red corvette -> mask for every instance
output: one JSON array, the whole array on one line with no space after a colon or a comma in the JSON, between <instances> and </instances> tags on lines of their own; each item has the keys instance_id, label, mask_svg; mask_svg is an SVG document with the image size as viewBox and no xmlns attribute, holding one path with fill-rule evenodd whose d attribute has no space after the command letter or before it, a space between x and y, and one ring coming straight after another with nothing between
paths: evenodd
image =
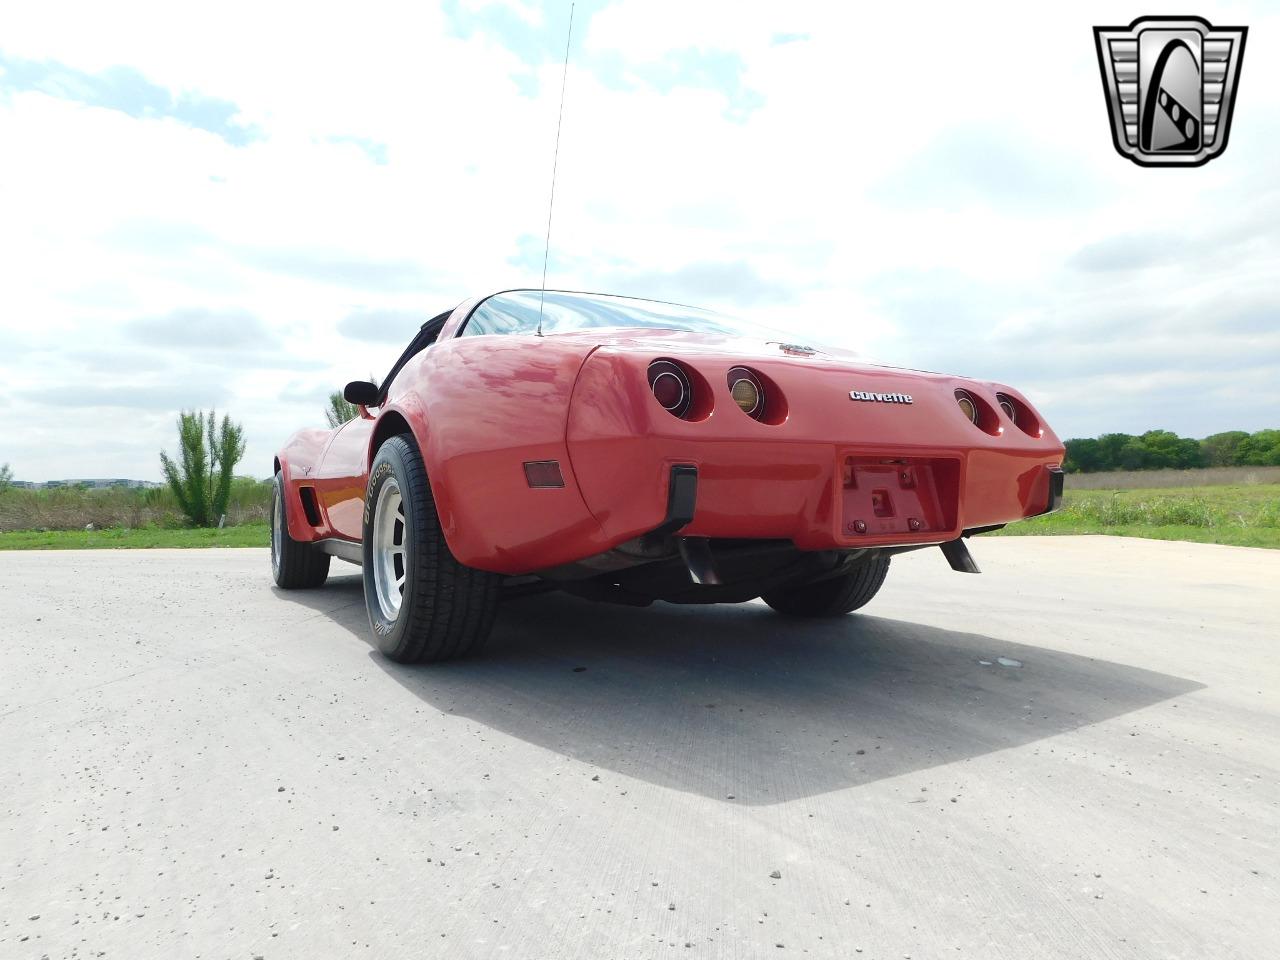
<instances>
[{"instance_id":1,"label":"red corvette","mask_svg":"<svg viewBox=\"0 0 1280 960\"><path fill-rule=\"evenodd\" d=\"M880 589L893 553L939 545L954 569L977 573L962 538L1056 509L1061 499L1063 446L1024 396L1004 385L871 364L842 351L781 341L710 312L679 305L599 295L521 289L472 300L425 323L382 383L352 382L344 392L360 416L335 430L302 430L276 456L271 558L275 582L284 589L322 585L334 556L362 565L367 611L381 651L406 663L444 659L474 651L484 641L503 595L550 589L629 604L763 601L783 615L842 616L866 603Z\"/></svg>"}]
</instances>

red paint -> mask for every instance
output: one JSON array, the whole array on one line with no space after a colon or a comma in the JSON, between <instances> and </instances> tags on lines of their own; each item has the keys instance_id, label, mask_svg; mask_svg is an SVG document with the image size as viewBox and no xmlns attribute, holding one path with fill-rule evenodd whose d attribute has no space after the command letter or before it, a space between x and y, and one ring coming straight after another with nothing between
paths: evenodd
<instances>
[{"instance_id":1,"label":"red paint","mask_svg":"<svg viewBox=\"0 0 1280 960\"><path fill-rule=\"evenodd\" d=\"M670 331L614 330L532 336L451 337L472 304L456 309L437 343L412 360L397 377L376 420L358 418L336 431L306 430L295 435L278 455L289 491L288 522L294 539L307 541L336 536L359 541L373 436L389 415L404 417L422 453L450 549L465 564L502 573L524 573L583 559L648 531L664 521L670 465L692 463L700 469L696 515L681 534L704 537L789 539L809 550L936 542L958 536L964 529L1014 521L1044 511L1049 495L1047 466L1061 464L1064 447L1024 397L1009 386L867 364L835 350L808 355L773 344ZM698 396L694 419L679 419L660 407L646 374L655 359L675 359L688 373ZM762 381L771 404L763 422L750 417L731 399L728 372L735 366L748 366ZM564 486L531 488L524 464L558 460ZM319 527L308 524L295 492L302 483L314 485L323 517ZM969 423L954 400L957 388L972 394L983 413L979 427ZM996 391L1008 395L1034 432L1017 428L999 407ZM850 399L851 393L911 396L912 402Z\"/></svg>"}]
</instances>

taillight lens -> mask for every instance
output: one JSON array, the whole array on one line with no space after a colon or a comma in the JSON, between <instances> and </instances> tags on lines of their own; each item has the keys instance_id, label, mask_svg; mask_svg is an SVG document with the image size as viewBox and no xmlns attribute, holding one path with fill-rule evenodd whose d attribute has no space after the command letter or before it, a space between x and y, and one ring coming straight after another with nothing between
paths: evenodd
<instances>
[{"instance_id":1,"label":"taillight lens","mask_svg":"<svg viewBox=\"0 0 1280 960\"><path fill-rule=\"evenodd\" d=\"M996 397L1001 409L1011 421L1016 425L1018 420L1016 405L1010 397L1002 393L997 393Z\"/></svg>"},{"instance_id":2,"label":"taillight lens","mask_svg":"<svg viewBox=\"0 0 1280 960\"><path fill-rule=\"evenodd\" d=\"M1034 438L1039 438L1043 436L1043 426L1035 412L1023 400L1002 392L997 392L996 397L1001 408L1013 423L1024 433Z\"/></svg>"},{"instance_id":3,"label":"taillight lens","mask_svg":"<svg viewBox=\"0 0 1280 960\"><path fill-rule=\"evenodd\" d=\"M999 436L1003 431L999 414L989 400L966 389L955 389L954 395L962 414L977 428L992 436Z\"/></svg>"},{"instance_id":4,"label":"taillight lens","mask_svg":"<svg viewBox=\"0 0 1280 960\"><path fill-rule=\"evenodd\" d=\"M665 360L655 360L648 366L648 382L655 398L662 407L674 416L684 418L689 413L693 400L693 390L688 376L678 364Z\"/></svg>"},{"instance_id":5,"label":"taillight lens","mask_svg":"<svg viewBox=\"0 0 1280 960\"><path fill-rule=\"evenodd\" d=\"M749 416L758 421L764 418L768 402L764 384L759 375L744 367L736 367L729 370L727 377L731 395L736 404Z\"/></svg>"}]
</instances>

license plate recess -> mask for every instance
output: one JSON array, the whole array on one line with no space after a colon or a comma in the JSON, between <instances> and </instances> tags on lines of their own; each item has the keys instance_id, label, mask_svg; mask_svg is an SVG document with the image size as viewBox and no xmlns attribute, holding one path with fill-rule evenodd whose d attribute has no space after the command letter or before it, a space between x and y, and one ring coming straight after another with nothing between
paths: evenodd
<instances>
[{"instance_id":1,"label":"license plate recess","mask_svg":"<svg viewBox=\"0 0 1280 960\"><path fill-rule=\"evenodd\" d=\"M960 464L954 458L892 458L859 455L844 457L842 464L842 526L845 537L897 535L902 534L911 538L950 533L956 525Z\"/></svg>"}]
</instances>

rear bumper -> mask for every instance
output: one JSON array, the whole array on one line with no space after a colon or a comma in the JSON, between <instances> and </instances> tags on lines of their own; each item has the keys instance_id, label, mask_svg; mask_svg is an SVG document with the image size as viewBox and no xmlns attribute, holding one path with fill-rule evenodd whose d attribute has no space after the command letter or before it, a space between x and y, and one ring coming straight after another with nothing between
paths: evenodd
<instances>
[{"instance_id":1,"label":"rear bumper","mask_svg":"<svg viewBox=\"0 0 1280 960\"><path fill-rule=\"evenodd\" d=\"M569 445L575 474L584 498L611 543L619 543L663 527L671 513L673 471L696 469L697 493L692 519L680 529L681 535L712 538L792 540L801 550L822 550L941 542L958 538L967 529L1003 524L1057 509L1062 495L1057 460L1034 455L970 451L879 448L875 450L844 445L707 443L698 449L651 439L603 444L600 448Z\"/></svg>"},{"instance_id":2,"label":"rear bumper","mask_svg":"<svg viewBox=\"0 0 1280 960\"><path fill-rule=\"evenodd\" d=\"M544 416L537 430L495 432L485 421L457 422L451 430L488 430L483 449L458 452L442 426L431 436L452 454L435 458L432 482L451 550L461 563L498 573L521 574L572 564L658 530L714 539L790 541L803 551L822 551L937 543L954 540L968 530L998 526L1057 508L1063 444L1036 419L1034 436L1006 419L981 430L960 415L953 392L960 387L997 409L996 389L1023 399L1009 388L943 376L809 360L752 359L752 363L786 398L785 415L760 423L743 414L730 397L726 377L734 358L700 354L685 361L715 394L698 421L678 419L659 407L644 375L652 354L602 347L582 361L559 424ZM531 489L521 462L558 460L565 485ZM850 393L911 394L911 404L871 402ZM696 470L696 494L691 513L686 508Z\"/></svg>"},{"instance_id":3,"label":"rear bumper","mask_svg":"<svg viewBox=\"0 0 1280 960\"><path fill-rule=\"evenodd\" d=\"M912 405L851 403L848 393L853 379L844 371L779 364L761 369L788 394L790 414L781 424L758 423L742 414L728 397L716 397L713 413L696 423L677 419L659 407L647 389L642 357L603 350L593 354L580 373L569 415L567 445L576 485L609 544L617 544L661 527L668 513L671 468L685 464L697 469L697 507L681 536L791 540L803 551L935 543L956 539L967 529L999 525L1054 510L1060 505L1062 444L1046 429L1032 437L1011 423L990 434L973 426L958 412L953 393L958 386L974 394L986 388L969 380L886 370L859 374L856 383L877 391L911 393ZM722 372L698 366L709 384L724 383Z\"/></svg>"}]
</instances>

